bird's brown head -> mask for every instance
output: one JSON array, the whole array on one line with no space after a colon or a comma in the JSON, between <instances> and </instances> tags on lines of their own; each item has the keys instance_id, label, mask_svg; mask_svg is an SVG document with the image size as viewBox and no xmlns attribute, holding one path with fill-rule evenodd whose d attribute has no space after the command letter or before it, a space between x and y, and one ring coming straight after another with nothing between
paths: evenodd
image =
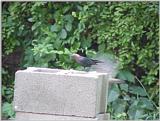
<instances>
[{"instance_id":1,"label":"bird's brown head","mask_svg":"<svg viewBox=\"0 0 160 121\"><path fill-rule=\"evenodd\" d=\"M77 61L80 56L81 55L76 54L72 54L71 57L73 59Z\"/></svg>"}]
</instances>

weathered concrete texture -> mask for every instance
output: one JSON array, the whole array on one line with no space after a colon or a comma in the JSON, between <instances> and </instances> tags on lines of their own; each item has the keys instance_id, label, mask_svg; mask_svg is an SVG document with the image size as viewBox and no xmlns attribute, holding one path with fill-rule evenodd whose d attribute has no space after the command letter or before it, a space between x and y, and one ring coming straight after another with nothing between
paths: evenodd
<instances>
[{"instance_id":1,"label":"weathered concrete texture","mask_svg":"<svg viewBox=\"0 0 160 121\"><path fill-rule=\"evenodd\" d=\"M109 119L109 114L100 114L95 118L87 118L83 117L69 116L54 115L40 114L31 113L21 112L17 112L16 115L16 120L22 120L20 121L27 120L105 120Z\"/></svg>"},{"instance_id":2,"label":"weathered concrete texture","mask_svg":"<svg viewBox=\"0 0 160 121\"><path fill-rule=\"evenodd\" d=\"M15 107L15 111L31 112L38 113L53 114L73 116L92 117L92 118L96 117L96 114L100 113L105 112L106 102L107 87L108 83L107 79L107 75L96 73L89 73L77 71L77 72L72 70L70 71L53 69L29 68L29 69L21 71L16 72L15 82L14 103Z\"/></svg>"}]
</instances>

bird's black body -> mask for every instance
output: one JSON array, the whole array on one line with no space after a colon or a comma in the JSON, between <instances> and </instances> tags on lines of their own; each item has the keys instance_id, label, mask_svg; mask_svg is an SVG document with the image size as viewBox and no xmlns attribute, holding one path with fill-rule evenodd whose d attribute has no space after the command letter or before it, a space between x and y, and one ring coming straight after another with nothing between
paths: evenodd
<instances>
[{"instance_id":1,"label":"bird's black body","mask_svg":"<svg viewBox=\"0 0 160 121\"><path fill-rule=\"evenodd\" d=\"M79 56L77 60L76 59L77 63L78 63L84 67L91 67L92 65L96 65L98 63L102 63L102 61L91 59L86 57L80 56Z\"/></svg>"},{"instance_id":2,"label":"bird's black body","mask_svg":"<svg viewBox=\"0 0 160 121\"><path fill-rule=\"evenodd\" d=\"M82 59L81 57L79 61L81 62L79 62L82 66L87 67L91 67L89 66L96 65L98 62L98 60L95 60L84 57L82 57Z\"/></svg>"}]
</instances>

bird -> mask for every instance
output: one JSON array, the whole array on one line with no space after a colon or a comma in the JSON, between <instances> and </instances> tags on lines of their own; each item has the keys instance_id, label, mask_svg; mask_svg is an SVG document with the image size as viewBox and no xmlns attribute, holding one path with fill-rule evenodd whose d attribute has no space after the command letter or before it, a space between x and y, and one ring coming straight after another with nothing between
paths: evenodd
<instances>
[{"instance_id":1,"label":"bird","mask_svg":"<svg viewBox=\"0 0 160 121\"><path fill-rule=\"evenodd\" d=\"M86 67L91 67L93 65L97 65L97 63L104 63L101 61L97 60L85 57L81 56L78 54L73 54L71 55L72 59L73 59L79 64L85 68Z\"/></svg>"}]
</instances>

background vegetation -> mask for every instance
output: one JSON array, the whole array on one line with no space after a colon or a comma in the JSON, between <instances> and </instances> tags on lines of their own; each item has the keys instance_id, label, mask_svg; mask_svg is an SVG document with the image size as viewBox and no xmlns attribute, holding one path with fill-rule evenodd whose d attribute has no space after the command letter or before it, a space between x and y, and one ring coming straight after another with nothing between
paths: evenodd
<instances>
[{"instance_id":1,"label":"background vegetation","mask_svg":"<svg viewBox=\"0 0 160 121\"><path fill-rule=\"evenodd\" d=\"M93 57L97 54L110 53L114 54L118 59L120 63L120 69L116 77L126 81L126 83L117 85L115 84L110 88L107 112L111 112L111 119L147 119L145 120L159 119L158 109L159 107L158 68L158 47L159 49L158 40L159 36L158 29L159 31L158 10L158 2L80 2L6 2L2 2L2 9L2 69L2 115L3 119L12 118L14 117L14 112L12 108L12 104L14 87L14 75L16 70L20 69L24 69L29 66L70 69L71 68L78 69L79 65L75 64L70 60L68 55L71 53L78 53L89 57ZM144 89L141 84L141 82L144 86Z\"/></svg>"}]
</instances>

